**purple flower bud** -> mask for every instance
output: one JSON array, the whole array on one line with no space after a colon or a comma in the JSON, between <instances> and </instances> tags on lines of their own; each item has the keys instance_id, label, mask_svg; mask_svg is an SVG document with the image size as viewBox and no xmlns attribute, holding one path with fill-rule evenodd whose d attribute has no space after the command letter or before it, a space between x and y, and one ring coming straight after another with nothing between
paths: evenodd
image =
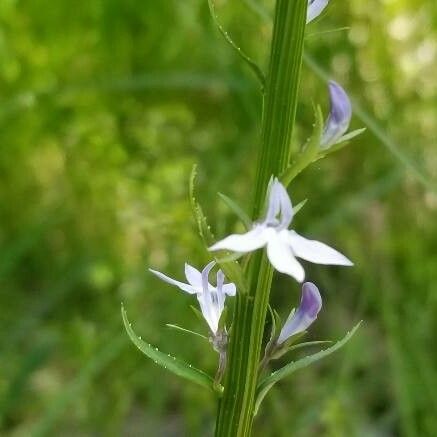
<instances>
[{"instance_id":1,"label":"purple flower bud","mask_svg":"<svg viewBox=\"0 0 437 437\"><path fill-rule=\"evenodd\" d=\"M329 81L329 85L330 101L331 107L329 116L325 126L320 145L322 149L326 149L339 142L348 129L352 116L352 108L350 100L344 89L340 85L333 81Z\"/></svg>"},{"instance_id":2,"label":"purple flower bud","mask_svg":"<svg viewBox=\"0 0 437 437\"><path fill-rule=\"evenodd\" d=\"M300 304L296 312L292 312L285 323L281 331L277 342L279 345L283 343L291 337L306 330L316 319L322 307L322 299L318 288L313 283L307 282L302 285L302 295Z\"/></svg>"}]
</instances>

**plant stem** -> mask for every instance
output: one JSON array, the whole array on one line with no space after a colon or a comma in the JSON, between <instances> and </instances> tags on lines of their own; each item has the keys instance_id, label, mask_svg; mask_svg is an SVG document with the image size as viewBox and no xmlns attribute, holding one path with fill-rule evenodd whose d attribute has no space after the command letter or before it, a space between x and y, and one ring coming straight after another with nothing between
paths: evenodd
<instances>
[{"instance_id":1,"label":"plant stem","mask_svg":"<svg viewBox=\"0 0 437 437\"><path fill-rule=\"evenodd\" d=\"M263 209L268 182L272 175L277 176L285 170L290 158L290 146L297 105L300 73L302 62L304 36L306 21L307 0L277 0L274 23L269 68L266 85L262 129L262 144L258 160L258 164L253 213L253 219L259 219ZM219 406L216 425L216 437L246 437L251 435L254 413L255 396L258 379L258 371L273 271L264 254L258 253L252 257L246 272L249 278L249 292L237 294L236 304L229 347L228 366L225 378L224 393Z\"/></svg>"}]
</instances>

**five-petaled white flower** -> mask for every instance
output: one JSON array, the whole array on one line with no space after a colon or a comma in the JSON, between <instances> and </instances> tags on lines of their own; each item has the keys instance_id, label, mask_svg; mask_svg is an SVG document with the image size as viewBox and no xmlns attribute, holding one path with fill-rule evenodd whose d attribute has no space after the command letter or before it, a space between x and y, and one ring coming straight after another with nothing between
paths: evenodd
<instances>
[{"instance_id":1,"label":"five-petaled white flower","mask_svg":"<svg viewBox=\"0 0 437 437\"><path fill-rule=\"evenodd\" d=\"M244 234L233 234L218 242L208 249L212 251L228 250L240 253L246 253L267 246L267 255L274 268L280 272L285 273L293 277L299 282L303 282L305 275L302 265L297 261L296 257L318 264L350 266L354 264L343 255L334 249L318 241L306 239L288 228L293 218L293 208L287 192L282 184L275 178L271 184L266 218L260 223L255 223L252 229Z\"/></svg>"},{"instance_id":2,"label":"five-petaled white flower","mask_svg":"<svg viewBox=\"0 0 437 437\"><path fill-rule=\"evenodd\" d=\"M322 307L322 299L319 291L316 285L307 281L302 287L302 295L300 304L297 310L291 312L283 327L277 340L277 344L280 345L293 336L303 332L315 321Z\"/></svg>"},{"instance_id":3,"label":"five-petaled white flower","mask_svg":"<svg viewBox=\"0 0 437 437\"><path fill-rule=\"evenodd\" d=\"M319 16L329 3L329 0L308 0L307 19L307 23L308 23L312 21Z\"/></svg>"},{"instance_id":4,"label":"five-petaled white flower","mask_svg":"<svg viewBox=\"0 0 437 437\"><path fill-rule=\"evenodd\" d=\"M231 283L224 284L225 277L221 269L217 273L217 284L215 287L209 283L209 274L211 270L215 265L215 261L211 261L201 272L187 263L185 265L185 275L188 283L184 283L173 279L158 271L148 269L161 279L173 285L190 294L196 294L201 310L203 316L208 324L214 337L218 331L220 318L223 311L226 295L231 296L235 296L236 292L236 288L235 284Z\"/></svg>"}]
</instances>

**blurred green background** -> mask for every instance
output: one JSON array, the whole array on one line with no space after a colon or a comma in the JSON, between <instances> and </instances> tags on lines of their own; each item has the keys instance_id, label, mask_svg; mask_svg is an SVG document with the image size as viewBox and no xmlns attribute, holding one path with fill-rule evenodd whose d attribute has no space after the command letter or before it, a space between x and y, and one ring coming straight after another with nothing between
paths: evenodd
<instances>
[{"instance_id":1,"label":"blurred green background","mask_svg":"<svg viewBox=\"0 0 437 437\"><path fill-rule=\"evenodd\" d=\"M213 374L217 358L208 345L165 328L166 322L204 331L189 307L193 299L148 274L149 265L182 280L185 260L199 267L209 260L195 231L188 198L188 180L193 163L199 163L198 196L218 237L239 228L234 214L216 197L220 190L250 209L260 127L261 99L256 79L219 35L210 19L206 0L79 0L75 2L44 0L1 0L0 5L0 243L0 434L7 436L209 436L213 427L215 402L211 395L167 373L142 356L128 341L119 315L122 300L136 331L149 341ZM357 263L355 269L338 269L306 264L308 277L321 287L325 304L309 339L338 339L361 318L366 323L347 348L279 385L266 400L256 426L256 436L437 436L437 354L434 335L437 331L436 135L437 115L437 3L423 0L333 0L326 13L307 29L306 52L314 62L304 67L295 148L311 133L313 101L328 107L326 86L314 70L315 65L343 84L353 96L357 112L352 127L370 126L366 133L344 150L310 168L295 181L290 191L294 202L310 199L295 221L296 230L336 246ZM236 41L266 69L273 0L217 0L217 12ZM299 289L293 280L277 276L272 296L274 307L284 316L299 300Z\"/></svg>"}]
</instances>

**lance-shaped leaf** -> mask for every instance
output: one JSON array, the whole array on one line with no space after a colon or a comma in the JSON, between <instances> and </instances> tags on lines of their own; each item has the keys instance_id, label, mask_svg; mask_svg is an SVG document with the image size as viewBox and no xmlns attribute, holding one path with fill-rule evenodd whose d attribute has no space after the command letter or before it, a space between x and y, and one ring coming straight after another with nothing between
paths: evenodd
<instances>
[{"instance_id":1,"label":"lance-shaped leaf","mask_svg":"<svg viewBox=\"0 0 437 437\"><path fill-rule=\"evenodd\" d=\"M189 190L190 196L190 200L194 217L198 228L199 233L205 246L207 247L215 242L215 238L213 234L201 207L195 196L195 182L197 174L197 166L194 165L191 173ZM242 270L239 264L235 261L227 261L227 257L227 256L232 254L228 252L225 256L226 258L222 257L214 257L228 279L235 283L239 293L245 293L247 290Z\"/></svg>"},{"instance_id":2,"label":"lance-shaped leaf","mask_svg":"<svg viewBox=\"0 0 437 437\"><path fill-rule=\"evenodd\" d=\"M178 376L188 380L212 391L217 391L221 392L222 388L215 389L214 382L212 378L204 372L177 358L159 351L157 348L144 341L135 334L127 317L124 307L122 305L121 310L124 325L129 337L134 344L140 351L157 364Z\"/></svg>"},{"instance_id":3,"label":"lance-shaped leaf","mask_svg":"<svg viewBox=\"0 0 437 437\"><path fill-rule=\"evenodd\" d=\"M215 10L214 0L208 0L208 4L211 16L220 33L228 44L230 45L245 62L254 73L258 79L263 89L266 81L264 74L259 66L236 44L225 29L220 22Z\"/></svg>"},{"instance_id":4,"label":"lance-shaped leaf","mask_svg":"<svg viewBox=\"0 0 437 437\"><path fill-rule=\"evenodd\" d=\"M217 193L222 200L237 216L242 222L247 230L251 229L252 223L252 222L250 218L244 210L233 200L227 196L221 193Z\"/></svg>"},{"instance_id":5,"label":"lance-shaped leaf","mask_svg":"<svg viewBox=\"0 0 437 437\"><path fill-rule=\"evenodd\" d=\"M301 359L290 363L261 380L258 386L255 409L255 414L256 414L261 403L271 388L278 382L298 370L306 367L328 356L342 347L351 339L361 324L360 321L344 338L327 349Z\"/></svg>"},{"instance_id":6,"label":"lance-shaped leaf","mask_svg":"<svg viewBox=\"0 0 437 437\"><path fill-rule=\"evenodd\" d=\"M209 341L207 337L201 334L196 332L179 326L174 324L166 324L166 327L173 330L180 332L184 334L187 334L201 338L207 341Z\"/></svg>"},{"instance_id":7,"label":"lance-shaped leaf","mask_svg":"<svg viewBox=\"0 0 437 437\"><path fill-rule=\"evenodd\" d=\"M290 164L280 177L281 182L287 187L294 179L297 176L319 157L320 144L324 128L324 123L323 114L319 105L315 109L315 123L313 133L310 139L299 154L294 162Z\"/></svg>"}]
</instances>

